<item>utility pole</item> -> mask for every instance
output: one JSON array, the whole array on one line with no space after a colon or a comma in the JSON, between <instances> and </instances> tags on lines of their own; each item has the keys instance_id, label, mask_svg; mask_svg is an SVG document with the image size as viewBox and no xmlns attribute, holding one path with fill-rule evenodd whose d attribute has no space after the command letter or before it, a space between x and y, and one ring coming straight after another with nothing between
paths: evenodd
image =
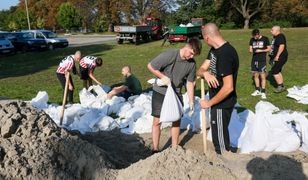
<instances>
[{"instance_id":1,"label":"utility pole","mask_svg":"<svg viewBox=\"0 0 308 180\"><path fill-rule=\"evenodd\" d=\"M25 0L26 9L27 17L28 25L28 29L31 30L30 24L29 15L28 9L27 0Z\"/></svg>"}]
</instances>

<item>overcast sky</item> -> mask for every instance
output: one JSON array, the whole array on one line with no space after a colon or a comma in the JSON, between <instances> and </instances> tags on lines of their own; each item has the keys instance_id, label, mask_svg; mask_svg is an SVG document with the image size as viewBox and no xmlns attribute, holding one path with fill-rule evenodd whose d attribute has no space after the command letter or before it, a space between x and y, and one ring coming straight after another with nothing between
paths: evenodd
<instances>
[{"instance_id":1,"label":"overcast sky","mask_svg":"<svg viewBox=\"0 0 308 180\"><path fill-rule=\"evenodd\" d=\"M7 10L12 6L16 6L19 2L19 0L0 0L0 10Z\"/></svg>"}]
</instances>

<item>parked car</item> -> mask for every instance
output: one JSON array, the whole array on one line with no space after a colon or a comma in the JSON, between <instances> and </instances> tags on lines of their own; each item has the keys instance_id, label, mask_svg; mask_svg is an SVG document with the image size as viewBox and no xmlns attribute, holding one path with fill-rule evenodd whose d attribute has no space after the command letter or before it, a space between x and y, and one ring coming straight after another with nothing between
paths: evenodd
<instances>
[{"instance_id":1,"label":"parked car","mask_svg":"<svg viewBox=\"0 0 308 180\"><path fill-rule=\"evenodd\" d=\"M9 33L6 33L0 32L0 54L7 54L15 52L15 49L11 42L6 38L6 35Z\"/></svg>"},{"instance_id":2,"label":"parked car","mask_svg":"<svg viewBox=\"0 0 308 180\"><path fill-rule=\"evenodd\" d=\"M48 46L49 49L53 49L59 47L67 47L69 44L68 40L64 38L60 38L56 36L58 35L52 32L53 31L45 30L27 30L22 32L27 32L32 33L34 38L37 39L43 39L47 42Z\"/></svg>"},{"instance_id":3,"label":"parked car","mask_svg":"<svg viewBox=\"0 0 308 180\"><path fill-rule=\"evenodd\" d=\"M17 51L22 51L24 52L32 50L46 50L48 47L46 41L43 39L36 39L34 38L32 33L26 32L16 32L14 33L10 33L9 37L8 38L12 43Z\"/></svg>"}]
</instances>

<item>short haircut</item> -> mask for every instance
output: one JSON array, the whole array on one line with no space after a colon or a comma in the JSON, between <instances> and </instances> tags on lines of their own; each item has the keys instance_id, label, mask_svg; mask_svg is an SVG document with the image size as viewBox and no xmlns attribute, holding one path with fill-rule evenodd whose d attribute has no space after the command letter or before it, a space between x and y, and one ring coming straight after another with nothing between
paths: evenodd
<instances>
[{"instance_id":1,"label":"short haircut","mask_svg":"<svg viewBox=\"0 0 308 180\"><path fill-rule=\"evenodd\" d=\"M196 38L191 38L191 40L190 38L186 44L187 45L189 45L193 50L195 55L200 55L202 48L202 44L200 40Z\"/></svg>"},{"instance_id":2,"label":"short haircut","mask_svg":"<svg viewBox=\"0 0 308 180\"><path fill-rule=\"evenodd\" d=\"M128 72L131 73L131 69L130 65L127 65L125 66L121 69L125 69L123 68L128 69Z\"/></svg>"},{"instance_id":3,"label":"short haircut","mask_svg":"<svg viewBox=\"0 0 308 180\"><path fill-rule=\"evenodd\" d=\"M97 66L102 66L103 61L102 58L98 57L99 58L96 58L95 62Z\"/></svg>"},{"instance_id":4,"label":"short haircut","mask_svg":"<svg viewBox=\"0 0 308 180\"><path fill-rule=\"evenodd\" d=\"M260 34L260 33L259 29L254 29L252 32L252 36L255 36Z\"/></svg>"},{"instance_id":5,"label":"short haircut","mask_svg":"<svg viewBox=\"0 0 308 180\"><path fill-rule=\"evenodd\" d=\"M76 51L75 54L76 55L77 55L81 56L81 52L80 51Z\"/></svg>"}]
</instances>

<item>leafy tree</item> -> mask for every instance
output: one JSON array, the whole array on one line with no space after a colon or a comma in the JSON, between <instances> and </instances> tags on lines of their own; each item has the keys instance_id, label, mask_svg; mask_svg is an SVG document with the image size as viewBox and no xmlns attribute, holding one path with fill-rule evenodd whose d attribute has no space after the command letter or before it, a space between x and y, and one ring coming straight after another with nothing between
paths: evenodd
<instances>
[{"instance_id":1,"label":"leafy tree","mask_svg":"<svg viewBox=\"0 0 308 180\"><path fill-rule=\"evenodd\" d=\"M74 27L76 27L80 26L81 22L81 18L75 8L71 3L64 3L60 5L59 10L57 16L58 24L59 22L60 26L67 30L67 31Z\"/></svg>"},{"instance_id":2,"label":"leafy tree","mask_svg":"<svg viewBox=\"0 0 308 180\"><path fill-rule=\"evenodd\" d=\"M36 27L40 29L43 29L45 25L45 19L41 17L38 17L36 20Z\"/></svg>"},{"instance_id":3,"label":"leafy tree","mask_svg":"<svg viewBox=\"0 0 308 180\"><path fill-rule=\"evenodd\" d=\"M248 29L249 27L249 23L251 18L258 13L268 4L268 0L230 0L232 6L243 16L244 20L244 29Z\"/></svg>"}]
</instances>

